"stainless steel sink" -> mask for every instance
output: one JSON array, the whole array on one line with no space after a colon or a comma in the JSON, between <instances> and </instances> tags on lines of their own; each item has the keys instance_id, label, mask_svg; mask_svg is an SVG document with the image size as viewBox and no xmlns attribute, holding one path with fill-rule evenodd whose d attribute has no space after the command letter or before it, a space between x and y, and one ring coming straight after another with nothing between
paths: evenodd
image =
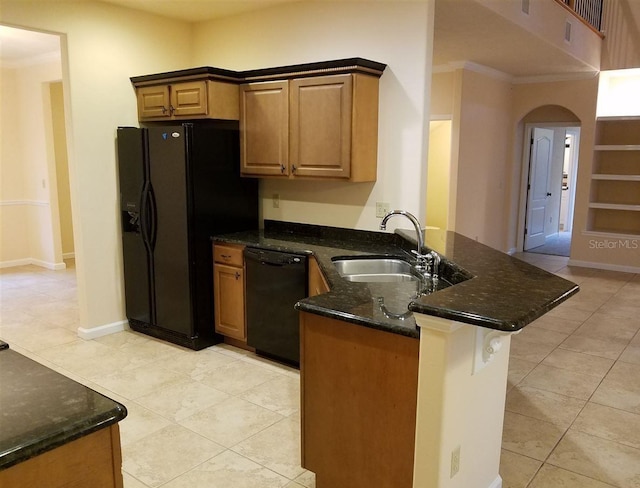
<instances>
[{"instance_id":1,"label":"stainless steel sink","mask_svg":"<svg viewBox=\"0 0 640 488\"><path fill-rule=\"evenodd\" d=\"M414 272L411 265L406 261L396 258L383 257L377 258L359 258L337 258L333 262L340 276L349 281L358 282L394 282L419 281L419 277Z\"/></svg>"}]
</instances>

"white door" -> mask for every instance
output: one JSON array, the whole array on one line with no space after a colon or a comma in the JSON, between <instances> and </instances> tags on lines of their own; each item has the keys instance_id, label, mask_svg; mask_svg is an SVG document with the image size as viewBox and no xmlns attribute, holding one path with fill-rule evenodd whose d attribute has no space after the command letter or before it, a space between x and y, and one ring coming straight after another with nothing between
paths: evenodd
<instances>
[{"instance_id":1,"label":"white door","mask_svg":"<svg viewBox=\"0 0 640 488\"><path fill-rule=\"evenodd\" d=\"M525 251L545 244L545 223L547 219L549 198L551 196L550 183L554 130L538 128L533 128L530 157L530 167L527 200L527 210L526 214L524 247Z\"/></svg>"}]
</instances>

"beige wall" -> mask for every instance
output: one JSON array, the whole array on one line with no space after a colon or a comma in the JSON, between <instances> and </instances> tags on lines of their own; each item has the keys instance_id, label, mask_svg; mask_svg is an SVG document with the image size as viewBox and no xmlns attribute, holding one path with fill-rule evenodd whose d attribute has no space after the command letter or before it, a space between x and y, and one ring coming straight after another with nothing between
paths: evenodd
<instances>
[{"instance_id":1,"label":"beige wall","mask_svg":"<svg viewBox=\"0 0 640 488\"><path fill-rule=\"evenodd\" d=\"M638 27L640 23L640 3L636 0L605 0L603 8L603 23L602 28L606 35L603 42L601 70L610 70L640 67L640 31Z\"/></svg>"},{"instance_id":2,"label":"beige wall","mask_svg":"<svg viewBox=\"0 0 640 488\"><path fill-rule=\"evenodd\" d=\"M458 112L454 113L453 145L458 147L458 154L452 153L452 163L457 169L457 174L455 230L464 235L502 251L507 251L508 211L507 201L509 188L510 156L507 143L513 128L511 122L511 109L513 101L511 82L466 69L461 72L461 89Z\"/></svg>"},{"instance_id":3,"label":"beige wall","mask_svg":"<svg viewBox=\"0 0 640 488\"><path fill-rule=\"evenodd\" d=\"M382 2L296 2L242 15L196 25L194 40L194 62L198 65L211 65L234 69L248 69L354 57L361 57L388 64L380 82L378 161L378 182L354 184L341 182L261 180L263 218L375 230L381 221L375 217L375 202L384 202L416 214L424 222L428 120L429 105L432 33L431 2ZM280 195L279 209L273 208L271 199L274 192ZM408 223L395 218L390 223L390 230L396 225L406 228Z\"/></svg>"},{"instance_id":4,"label":"beige wall","mask_svg":"<svg viewBox=\"0 0 640 488\"><path fill-rule=\"evenodd\" d=\"M447 230L448 226L449 202L450 195L449 191L451 166L451 136L452 124L450 120L441 120L439 121L431 121L430 128L427 185L427 210L426 225Z\"/></svg>"},{"instance_id":5,"label":"beige wall","mask_svg":"<svg viewBox=\"0 0 640 488\"><path fill-rule=\"evenodd\" d=\"M69 172L67 152L67 141L65 123L63 88L62 82L55 82L50 85L50 91L52 122L52 139L55 162L55 170L58 208L61 243L61 250L63 257L71 257L74 253L73 231L71 201L69 181Z\"/></svg>"},{"instance_id":6,"label":"beige wall","mask_svg":"<svg viewBox=\"0 0 640 488\"><path fill-rule=\"evenodd\" d=\"M0 68L0 263L18 262L27 257L24 252L29 249L27 228L24 224L27 218L27 209L24 203L24 187L22 166L17 163L20 159L20 132L14 117L19 113L17 73L15 69ZM13 120L2 114L13 114Z\"/></svg>"},{"instance_id":7,"label":"beige wall","mask_svg":"<svg viewBox=\"0 0 640 488\"><path fill-rule=\"evenodd\" d=\"M432 77L431 96L431 118L438 117L444 117L451 116L454 110L454 94L456 77L454 71L441 72L434 73Z\"/></svg>"},{"instance_id":8,"label":"beige wall","mask_svg":"<svg viewBox=\"0 0 640 488\"><path fill-rule=\"evenodd\" d=\"M52 201L56 196L51 192L50 167L51 160L47 144L47 136L50 125L50 99L48 91L49 81L61 79L61 64L59 58L35 64L3 69L3 91L7 96L3 98L1 117L4 121L1 138L3 150L0 162L3 176L0 197L2 216L0 231L2 235L2 246L0 250L0 266L34 263L53 268L63 266L60 256L56 255L52 220L53 208Z\"/></svg>"},{"instance_id":9,"label":"beige wall","mask_svg":"<svg viewBox=\"0 0 640 488\"><path fill-rule=\"evenodd\" d=\"M83 329L120 324L124 316L120 224L118 218L118 197L115 152L115 128L119 125L137 125L135 98L129 76L192 67L190 26L184 23L92 1L29 2L2 0L0 4L0 22L18 26L65 34L63 41L63 77L66 82L65 89L70 176L76 249L81 321Z\"/></svg>"}]
</instances>

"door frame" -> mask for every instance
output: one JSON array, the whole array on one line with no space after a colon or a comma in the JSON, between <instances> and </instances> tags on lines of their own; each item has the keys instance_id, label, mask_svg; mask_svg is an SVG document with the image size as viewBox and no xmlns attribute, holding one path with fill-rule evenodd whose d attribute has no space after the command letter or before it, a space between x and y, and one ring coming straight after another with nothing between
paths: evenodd
<instances>
[{"instance_id":1,"label":"door frame","mask_svg":"<svg viewBox=\"0 0 640 488\"><path fill-rule=\"evenodd\" d=\"M571 122L536 122L534 123L526 123L524 129L523 151L522 151L518 217L516 248L516 252L523 252L524 246L524 234L526 219L527 195L528 190L527 187L529 178L530 166L530 158L531 154L530 149L530 143L534 128L545 128L547 129L554 128L575 129L578 135L578 142L580 137L581 125ZM576 176L579 157L579 146L577 146L578 153L575 159L576 163L574 169ZM575 200L575 191L572 196Z\"/></svg>"}]
</instances>

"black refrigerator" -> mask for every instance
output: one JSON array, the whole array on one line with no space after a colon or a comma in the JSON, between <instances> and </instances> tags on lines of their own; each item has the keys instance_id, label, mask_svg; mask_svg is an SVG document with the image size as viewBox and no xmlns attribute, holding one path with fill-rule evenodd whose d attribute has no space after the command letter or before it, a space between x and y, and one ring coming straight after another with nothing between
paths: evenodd
<instances>
[{"instance_id":1,"label":"black refrigerator","mask_svg":"<svg viewBox=\"0 0 640 488\"><path fill-rule=\"evenodd\" d=\"M221 339L214 331L212 235L258 228L258 180L240 177L238 122L204 121L176 125L166 125L143 128L121 127L117 128L117 142L126 313L131 329L197 350L212 345Z\"/></svg>"}]
</instances>

